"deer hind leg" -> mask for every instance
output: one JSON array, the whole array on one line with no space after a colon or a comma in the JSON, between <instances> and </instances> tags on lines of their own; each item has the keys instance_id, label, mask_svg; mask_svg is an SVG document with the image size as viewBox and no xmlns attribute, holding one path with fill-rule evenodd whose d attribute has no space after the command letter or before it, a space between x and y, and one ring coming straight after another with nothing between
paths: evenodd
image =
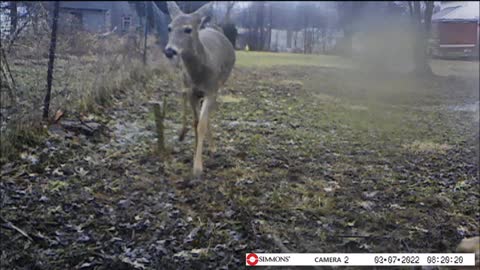
<instances>
[{"instance_id":1,"label":"deer hind leg","mask_svg":"<svg viewBox=\"0 0 480 270\"><path fill-rule=\"evenodd\" d=\"M187 122L187 109L188 111L187 104L187 93L185 90L182 94L183 104L183 109L182 124L182 128L179 133L179 137L178 139L179 141L183 141L188 131ZM196 127L195 128L196 130Z\"/></svg>"},{"instance_id":2,"label":"deer hind leg","mask_svg":"<svg viewBox=\"0 0 480 270\"><path fill-rule=\"evenodd\" d=\"M188 111L187 104L188 98L192 99L192 95L193 91L189 91L188 88L191 88L190 81L186 73L184 71L183 73L183 80L182 103L183 107L182 124L182 128L179 132L179 141L183 141L188 131L187 122L187 117ZM192 108L196 108L197 104L195 104L195 107L192 103ZM178 68L179 62L176 63L176 64ZM193 110L196 112L196 109Z\"/></svg>"},{"instance_id":3,"label":"deer hind leg","mask_svg":"<svg viewBox=\"0 0 480 270\"><path fill-rule=\"evenodd\" d=\"M192 93L191 92L189 97L190 99L190 103L192 110L193 114L193 118L192 127L195 132L195 150L197 147L198 139L198 135L197 128L199 121L199 108L201 97L198 96Z\"/></svg>"},{"instance_id":4,"label":"deer hind leg","mask_svg":"<svg viewBox=\"0 0 480 270\"><path fill-rule=\"evenodd\" d=\"M210 116L207 125L207 137L208 149L211 154L213 154L215 153L217 149L214 138L213 133L214 133L211 122L211 118Z\"/></svg>"},{"instance_id":5,"label":"deer hind leg","mask_svg":"<svg viewBox=\"0 0 480 270\"><path fill-rule=\"evenodd\" d=\"M203 171L202 156L203 144L206 134L208 130L209 112L212 104L212 97L205 97L201 107L198 125L197 126L197 142L194 160L194 165L193 172L194 176L200 176Z\"/></svg>"},{"instance_id":6,"label":"deer hind leg","mask_svg":"<svg viewBox=\"0 0 480 270\"><path fill-rule=\"evenodd\" d=\"M214 98L210 104L210 106L209 110L210 114L208 119L207 128L207 136L208 150L209 150L211 154L215 153L217 149L214 139L214 132L212 124L212 120L216 105L216 100L215 102Z\"/></svg>"}]
</instances>

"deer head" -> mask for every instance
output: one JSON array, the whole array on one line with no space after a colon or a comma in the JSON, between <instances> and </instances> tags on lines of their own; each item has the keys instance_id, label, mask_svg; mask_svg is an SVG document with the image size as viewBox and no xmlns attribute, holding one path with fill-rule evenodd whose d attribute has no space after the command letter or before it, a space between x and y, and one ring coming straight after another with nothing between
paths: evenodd
<instances>
[{"instance_id":1,"label":"deer head","mask_svg":"<svg viewBox=\"0 0 480 270\"><path fill-rule=\"evenodd\" d=\"M210 19L208 13L211 8L211 2L203 6L192 14L186 14L182 12L176 3L172 1L168 1L167 4L168 10L172 20L168 27L169 39L164 51L166 57L170 59L177 55L182 55L183 52L195 52L200 41L199 40L198 33L205 23L207 23Z\"/></svg>"}]
</instances>

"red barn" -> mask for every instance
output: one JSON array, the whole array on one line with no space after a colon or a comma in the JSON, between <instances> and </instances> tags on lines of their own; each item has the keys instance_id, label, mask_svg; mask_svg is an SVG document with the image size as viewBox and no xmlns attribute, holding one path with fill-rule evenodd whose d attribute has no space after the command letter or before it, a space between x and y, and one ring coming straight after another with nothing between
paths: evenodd
<instances>
[{"instance_id":1,"label":"red barn","mask_svg":"<svg viewBox=\"0 0 480 270\"><path fill-rule=\"evenodd\" d=\"M442 1L441 7L440 11L434 14L432 18L432 53L434 56L447 57L479 57L479 34L480 30L479 17L479 2L467 2L453 1Z\"/></svg>"}]
</instances>

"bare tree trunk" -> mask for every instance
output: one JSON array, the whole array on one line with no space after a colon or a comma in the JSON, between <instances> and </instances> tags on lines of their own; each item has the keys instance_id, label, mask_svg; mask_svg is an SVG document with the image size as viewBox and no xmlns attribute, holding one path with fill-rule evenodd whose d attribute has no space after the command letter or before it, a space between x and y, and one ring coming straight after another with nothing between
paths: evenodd
<instances>
[{"instance_id":1,"label":"bare tree trunk","mask_svg":"<svg viewBox=\"0 0 480 270\"><path fill-rule=\"evenodd\" d=\"M304 33L304 54L307 54L309 51L309 32L307 28L305 28Z\"/></svg>"},{"instance_id":2,"label":"bare tree trunk","mask_svg":"<svg viewBox=\"0 0 480 270\"><path fill-rule=\"evenodd\" d=\"M9 3L10 15L10 35L13 35L15 32L17 28L18 19L17 12L17 3L16 1L12 1Z\"/></svg>"},{"instance_id":3,"label":"bare tree trunk","mask_svg":"<svg viewBox=\"0 0 480 270\"><path fill-rule=\"evenodd\" d=\"M146 1L144 2L145 6L145 17L144 34L144 41L143 58L143 64L146 65L147 55L147 46L148 28L148 16L147 3Z\"/></svg>"},{"instance_id":4,"label":"bare tree trunk","mask_svg":"<svg viewBox=\"0 0 480 270\"><path fill-rule=\"evenodd\" d=\"M316 45L317 43L317 30L315 27L313 30L312 28L311 34L311 38L310 53L313 53Z\"/></svg>"},{"instance_id":5,"label":"bare tree trunk","mask_svg":"<svg viewBox=\"0 0 480 270\"><path fill-rule=\"evenodd\" d=\"M431 19L434 7L433 2L424 1L425 5L425 11L422 19L421 3L413 0L413 9L412 20L416 35L415 34L414 47L414 62L415 64L414 73L418 75L433 75L431 68L429 64L428 47L428 43L430 35L431 27Z\"/></svg>"},{"instance_id":6,"label":"bare tree trunk","mask_svg":"<svg viewBox=\"0 0 480 270\"><path fill-rule=\"evenodd\" d=\"M50 103L53 74L54 63L55 57L56 42L57 36L57 28L59 13L59 6L60 2L56 1L54 4L53 18L52 23L51 41L50 42L49 58L47 76L47 92L44 101L43 119L46 120L48 119Z\"/></svg>"},{"instance_id":7,"label":"bare tree trunk","mask_svg":"<svg viewBox=\"0 0 480 270\"><path fill-rule=\"evenodd\" d=\"M353 32L348 29L343 32L345 33L344 38L345 53L347 56L351 56L353 51Z\"/></svg>"},{"instance_id":8,"label":"bare tree trunk","mask_svg":"<svg viewBox=\"0 0 480 270\"><path fill-rule=\"evenodd\" d=\"M272 8L272 4L270 4L269 7L269 21L268 38L268 44L267 48L270 52L271 48L271 38L273 22L273 15Z\"/></svg>"},{"instance_id":9,"label":"bare tree trunk","mask_svg":"<svg viewBox=\"0 0 480 270\"><path fill-rule=\"evenodd\" d=\"M316 30L314 27L311 31L311 32L310 53L313 53L315 45L316 45Z\"/></svg>"},{"instance_id":10,"label":"bare tree trunk","mask_svg":"<svg viewBox=\"0 0 480 270\"><path fill-rule=\"evenodd\" d=\"M234 2L236 1L229 1L225 4L227 5L226 7L226 9L227 7L226 12L223 25L224 24L230 23L231 11L236 3Z\"/></svg>"},{"instance_id":11,"label":"bare tree trunk","mask_svg":"<svg viewBox=\"0 0 480 270\"><path fill-rule=\"evenodd\" d=\"M432 18L434 6L434 2L432 1L425 1L426 8L424 17L425 29L427 36L427 38L430 38L432 21Z\"/></svg>"},{"instance_id":12,"label":"bare tree trunk","mask_svg":"<svg viewBox=\"0 0 480 270\"><path fill-rule=\"evenodd\" d=\"M33 17L32 20L32 26L34 35L38 35L39 30L38 32L39 16L39 9L36 5L35 8L31 11L29 11L30 15L31 13ZM38 5L40 5L39 3Z\"/></svg>"},{"instance_id":13,"label":"bare tree trunk","mask_svg":"<svg viewBox=\"0 0 480 270\"><path fill-rule=\"evenodd\" d=\"M310 45L310 31L308 30L310 26L310 19L308 15L308 11L307 10L303 10L304 22L304 34L303 38L304 40L304 54L305 54L309 53L310 49L309 47Z\"/></svg>"},{"instance_id":14,"label":"bare tree trunk","mask_svg":"<svg viewBox=\"0 0 480 270\"><path fill-rule=\"evenodd\" d=\"M303 46L304 44L304 49L303 51L305 55L307 52L307 34L308 36L307 30L308 29L304 28L304 34L303 32L304 36L303 34L304 43Z\"/></svg>"},{"instance_id":15,"label":"bare tree trunk","mask_svg":"<svg viewBox=\"0 0 480 270\"><path fill-rule=\"evenodd\" d=\"M248 45L250 48L252 44L252 40L251 36L252 30L250 22L251 22L251 11L252 7L250 6L249 6L246 11L243 15L243 20L246 24L247 30L246 44L244 45Z\"/></svg>"},{"instance_id":16,"label":"bare tree trunk","mask_svg":"<svg viewBox=\"0 0 480 270\"><path fill-rule=\"evenodd\" d=\"M1 78L2 82L6 87L8 92L7 93L10 99L12 105L16 106L16 97L14 93L14 92L16 88L16 84L11 72L6 56L5 52L1 46L0 47L0 52L1 52L0 56L1 72L2 76Z\"/></svg>"},{"instance_id":17,"label":"bare tree trunk","mask_svg":"<svg viewBox=\"0 0 480 270\"><path fill-rule=\"evenodd\" d=\"M256 21L255 21L257 9L258 9L257 3L252 3L249 9L248 15L248 19L247 21L249 25L249 36L248 34L249 40L249 46L251 50L257 50L258 42L258 29Z\"/></svg>"},{"instance_id":18,"label":"bare tree trunk","mask_svg":"<svg viewBox=\"0 0 480 270\"><path fill-rule=\"evenodd\" d=\"M293 30L289 29L287 31L287 48L291 48L292 46L292 31Z\"/></svg>"},{"instance_id":19,"label":"bare tree trunk","mask_svg":"<svg viewBox=\"0 0 480 270\"><path fill-rule=\"evenodd\" d=\"M257 27L259 36L257 46L257 50L263 51L264 47L265 40L264 35L264 8L265 4L262 0L261 2L258 2L257 17Z\"/></svg>"},{"instance_id":20,"label":"bare tree trunk","mask_svg":"<svg viewBox=\"0 0 480 270\"><path fill-rule=\"evenodd\" d=\"M297 47L297 34L298 32L294 30L294 49L298 48Z\"/></svg>"},{"instance_id":21,"label":"bare tree trunk","mask_svg":"<svg viewBox=\"0 0 480 270\"><path fill-rule=\"evenodd\" d=\"M326 29L324 29L326 28L322 29L322 53L325 54L326 52Z\"/></svg>"}]
</instances>

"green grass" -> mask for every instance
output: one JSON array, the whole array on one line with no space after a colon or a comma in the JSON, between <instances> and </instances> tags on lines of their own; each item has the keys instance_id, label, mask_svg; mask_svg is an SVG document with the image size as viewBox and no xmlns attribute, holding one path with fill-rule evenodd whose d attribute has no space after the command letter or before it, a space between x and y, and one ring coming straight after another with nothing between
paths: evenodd
<instances>
[{"instance_id":1,"label":"green grass","mask_svg":"<svg viewBox=\"0 0 480 270\"><path fill-rule=\"evenodd\" d=\"M352 64L349 60L338 56L328 55L311 55L287 53L258 52L236 51L237 60L236 65L242 67L249 67L253 66L257 67L286 66L296 65L303 66L311 66L334 67L340 68L343 67L348 67Z\"/></svg>"},{"instance_id":2,"label":"green grass","mask_svg":"<svg viewBox=\"0 0 480 270\"><path fill-rule=\"evenodd\" d=\"M326 67L345 68L354 67L354 63L350 60L341 56L329 55L318 55L286 53L260 52L256 52L236 51L237 60L236 65L240 67L261 67L284 66L290 66L294 65L301 66L311 66ZM478 77L479 71L479 61L462 61L446 60L432 59L430 62L433 72L438 75L443 76L453 75L456 76ZM357 66L362 70L363 65Z\"/></svg>"}]
</instances>

